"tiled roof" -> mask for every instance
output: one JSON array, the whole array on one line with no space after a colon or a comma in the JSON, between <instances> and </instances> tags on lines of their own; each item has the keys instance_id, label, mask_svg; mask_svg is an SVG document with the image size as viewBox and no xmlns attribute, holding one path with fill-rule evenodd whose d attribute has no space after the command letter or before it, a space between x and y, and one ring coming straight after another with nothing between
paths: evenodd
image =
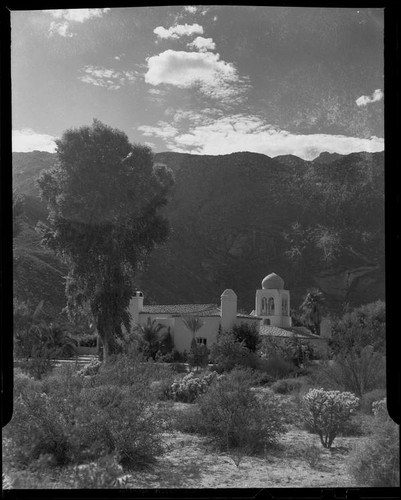
<instances>
[{"instance_id":1,"label":"tiled roof","mask_svg":"<svg viewBox=\"0 0 401 500\"><path fill-rule=\"evenodd\" d=\"M238 313L237 316L237 318L244 318L255 319L259 320L263 319L262 317L254 315L255 314L246 314Z\"/></svg>"},{"instance_id":2,"label":"tiled roof","mask_svg":"<svg viewBox=\"0 0 401 500\"><path fill-rule=\"evenodd\" d=\"M275 326L267 325L261 325L259 331L260 335L267 335L275 337L297 338L312 339L323 339L319 336L314 334L304 327L297 327L283 328Z\"/></svg>"},{"instance_id":3,"label":"tiled roof","mask_svg":"<svg viewBox=\"0 0 401 500\"><path fill-rule=\"evenodd\" d=\"M144 305L142 310L139 314L170 314L179 316L188 314L205 315L213 315L220 314L220 309L214 304L175 304L171 305Z\"/></svg>"}]
</instances>

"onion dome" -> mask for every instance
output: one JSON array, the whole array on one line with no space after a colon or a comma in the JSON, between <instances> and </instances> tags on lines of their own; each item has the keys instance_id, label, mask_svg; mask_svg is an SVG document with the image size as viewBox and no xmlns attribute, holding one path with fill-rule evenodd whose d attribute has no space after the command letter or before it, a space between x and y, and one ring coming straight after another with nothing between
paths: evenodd
<instances>
[{"instance_id":1,"label":"onion dome","mask_svg":"<svg viewBox=\"0 0 401 500\"><path fill-rule=\"evenodd\" d=\"M275 273L271 273L264 278L262 282L262 288L265 289L283 289L284 287L284 282L282 278Z\"/></svg>"}]
</instances>

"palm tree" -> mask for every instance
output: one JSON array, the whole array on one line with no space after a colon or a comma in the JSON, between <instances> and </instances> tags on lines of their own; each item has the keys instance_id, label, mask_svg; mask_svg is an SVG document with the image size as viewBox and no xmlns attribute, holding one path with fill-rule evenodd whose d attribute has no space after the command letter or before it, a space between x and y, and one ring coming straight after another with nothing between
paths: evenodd
<instances>
[{"instance_id":1,"label":"palm tree","mask_svg":"<svg viewBox=\"0 0 401 500\"><path fill-rule=\"evenodd\" d=\"M153 322L149 316L147 322L139 326L140 333L143 341L145 345L145 351L147 351L147 355L153 359L155 359L157 352L159 349L160 343L159 334L161 330L166 328L155 320L154 318Z\"/></svg>"},{"instance_id":2,"label":"palm tree","mask_svg":"<svg viewBox=\"0 0 401 500\"><path fill-rule=\"evenodd\" d=\"M188 358L188 363L189 361L190 366L196 366L196 371L198 368L199 356L199 352L195 337L197 331L201 329L204 323L199 316L189 315L182 317L183 322L186 326L192 333L192 337L190 351Z\"/></svg>"},{"instance_id":3,"label":"palm tree","mask_svg":"<svg viewBox=\"0 0 401 500\"><path fill-rule=\"evenodd\" d=\"M204 323L203 322L200 318L199 316L187 315L189 316L184 316L183 315L182 320L188 329L192 332L193 338L192 340L195 340L195 336L197 331L200 330Z\"/></svg>"},{"instance_id":4,"label":"palm tree","mask_svg":"<svg viewBox=\"0 0 401 500\"><path fill-rule=\"evenodd\" d=\"M44 301L42 300L36 307L33 312L26 303L20 302L15 297L14 302L14 339L15 355L17 359L23 360L28 369L35 377L39 379L50 370L53 365L54 360L61 356L73 356L76 352L76 342L68 333L64 326L56 324L52 324L48 325L44 318L43 307Z\"/></svg>"},{"instance_id":5,"label":"palm tree","mask_svg":"<svg viewBox=\"0 0 401 500\"><path fill-rule=\"evenodd\" d=\"M306 321L312 328L314 332L318 335L320 335L320 325L322 317L322 312L324 304L324 297L322 293L319 289L313 288L315 289L309 289L300 308Z\"/></svg>"}]
</instances>

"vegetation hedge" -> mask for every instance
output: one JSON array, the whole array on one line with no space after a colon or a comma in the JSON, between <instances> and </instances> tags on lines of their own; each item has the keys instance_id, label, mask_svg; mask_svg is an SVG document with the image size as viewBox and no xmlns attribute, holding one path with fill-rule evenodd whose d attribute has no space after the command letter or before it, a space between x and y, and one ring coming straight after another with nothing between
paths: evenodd
<instances>
[{"instance_id":1,"label":"vegetation hedge","mask_svg":"<svg viewBox=\"0 0 401 500\"><path fill-rule=\"evenodd\" d=\"M17 461L21 464L27 465L45 455L50 456L55 465L64 465L70 463L84 463L112 453L122 466L129 469L139 468L153 462L158 454L162 453L162 434L163 424L150 386L154 372L154 364L128 363L127 356L115 359L112 366L103 366L97 375L89 376L90 384L86 381L87 376L78 375L72 366L64 366L56 369L52 375L40 382L22 373L16 373L14 409L13 417L10 423L5 429L5 436L12 440Z\"/></svg>"},{"instance_id":2,"label":"vegetation hedge","mask_svg":"<svg viewBox=\"0 0 401 500\"><path fill-rule=\"evenodd\" d=\"M349 456L348 463L349 471L354 478L360 485L370 487L400 487L400 481L399 438L399 426L391 420L384 408L383 411L377 411L371 427L371 434L364 440L356 445Z\"/></svg>"}]
</instances>

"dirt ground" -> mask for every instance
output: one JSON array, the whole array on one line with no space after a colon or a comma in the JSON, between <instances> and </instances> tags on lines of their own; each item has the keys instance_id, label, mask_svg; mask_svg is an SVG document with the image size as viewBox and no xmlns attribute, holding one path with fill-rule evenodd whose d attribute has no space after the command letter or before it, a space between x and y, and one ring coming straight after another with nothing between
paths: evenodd
<instances>
[{"instance_id":1,"label":"dirt ground","mask_svg":"<svg viewBox=\"0 0 401 500\"><path fill-rule=\"evenodd\" d=\"M305 431L293 429L282 437L277 447L266 452L265 457L243 457L238 468L228 454L213 452L206 438L175 432L164 435L169 447L167 452L150 471L132 475L127 487L134 488L248 488L309 487L355 487L364 485L357 485L348 474L346 468L346 459L354 442L361 438L336 438L335 447L330 451L322 448L318 438ZM317 444L321 449L321 459L318 465L311 467L303 457L303 450L310 444Z\"/></svg>"},{"instance_id":2,"label":"dirt ground","mask_svg":"<svg viewBox=\"0 0 401 500\"><path fill-rule=\"evenodd\" d=\"M229 454L213 451L210 441L206 438L178 432L170 432L163 435L168 450L149 470L130 474L127 487L132 489L141 488L147 489L160 488L238 488L323 487L328 488L361 487L347 474L346 459L354 443L362 438L352 437L337 437L331 451L322 448L317 436L312 435L305 431L294 428L283 435L276 447L267 451L264 456L254 457L243 457L238 468ZM36 487L53 488L72 488L73 486L69 478L68 468L60 475L55 473L38 481ZM319 463L312 467L302 455L306 447L315 444L321 450ZM12 469L5 473L7 477L13 479L18 476L18 472ZM31 481L35 481L33 473Z\"/></svg>"}]
</instances>

